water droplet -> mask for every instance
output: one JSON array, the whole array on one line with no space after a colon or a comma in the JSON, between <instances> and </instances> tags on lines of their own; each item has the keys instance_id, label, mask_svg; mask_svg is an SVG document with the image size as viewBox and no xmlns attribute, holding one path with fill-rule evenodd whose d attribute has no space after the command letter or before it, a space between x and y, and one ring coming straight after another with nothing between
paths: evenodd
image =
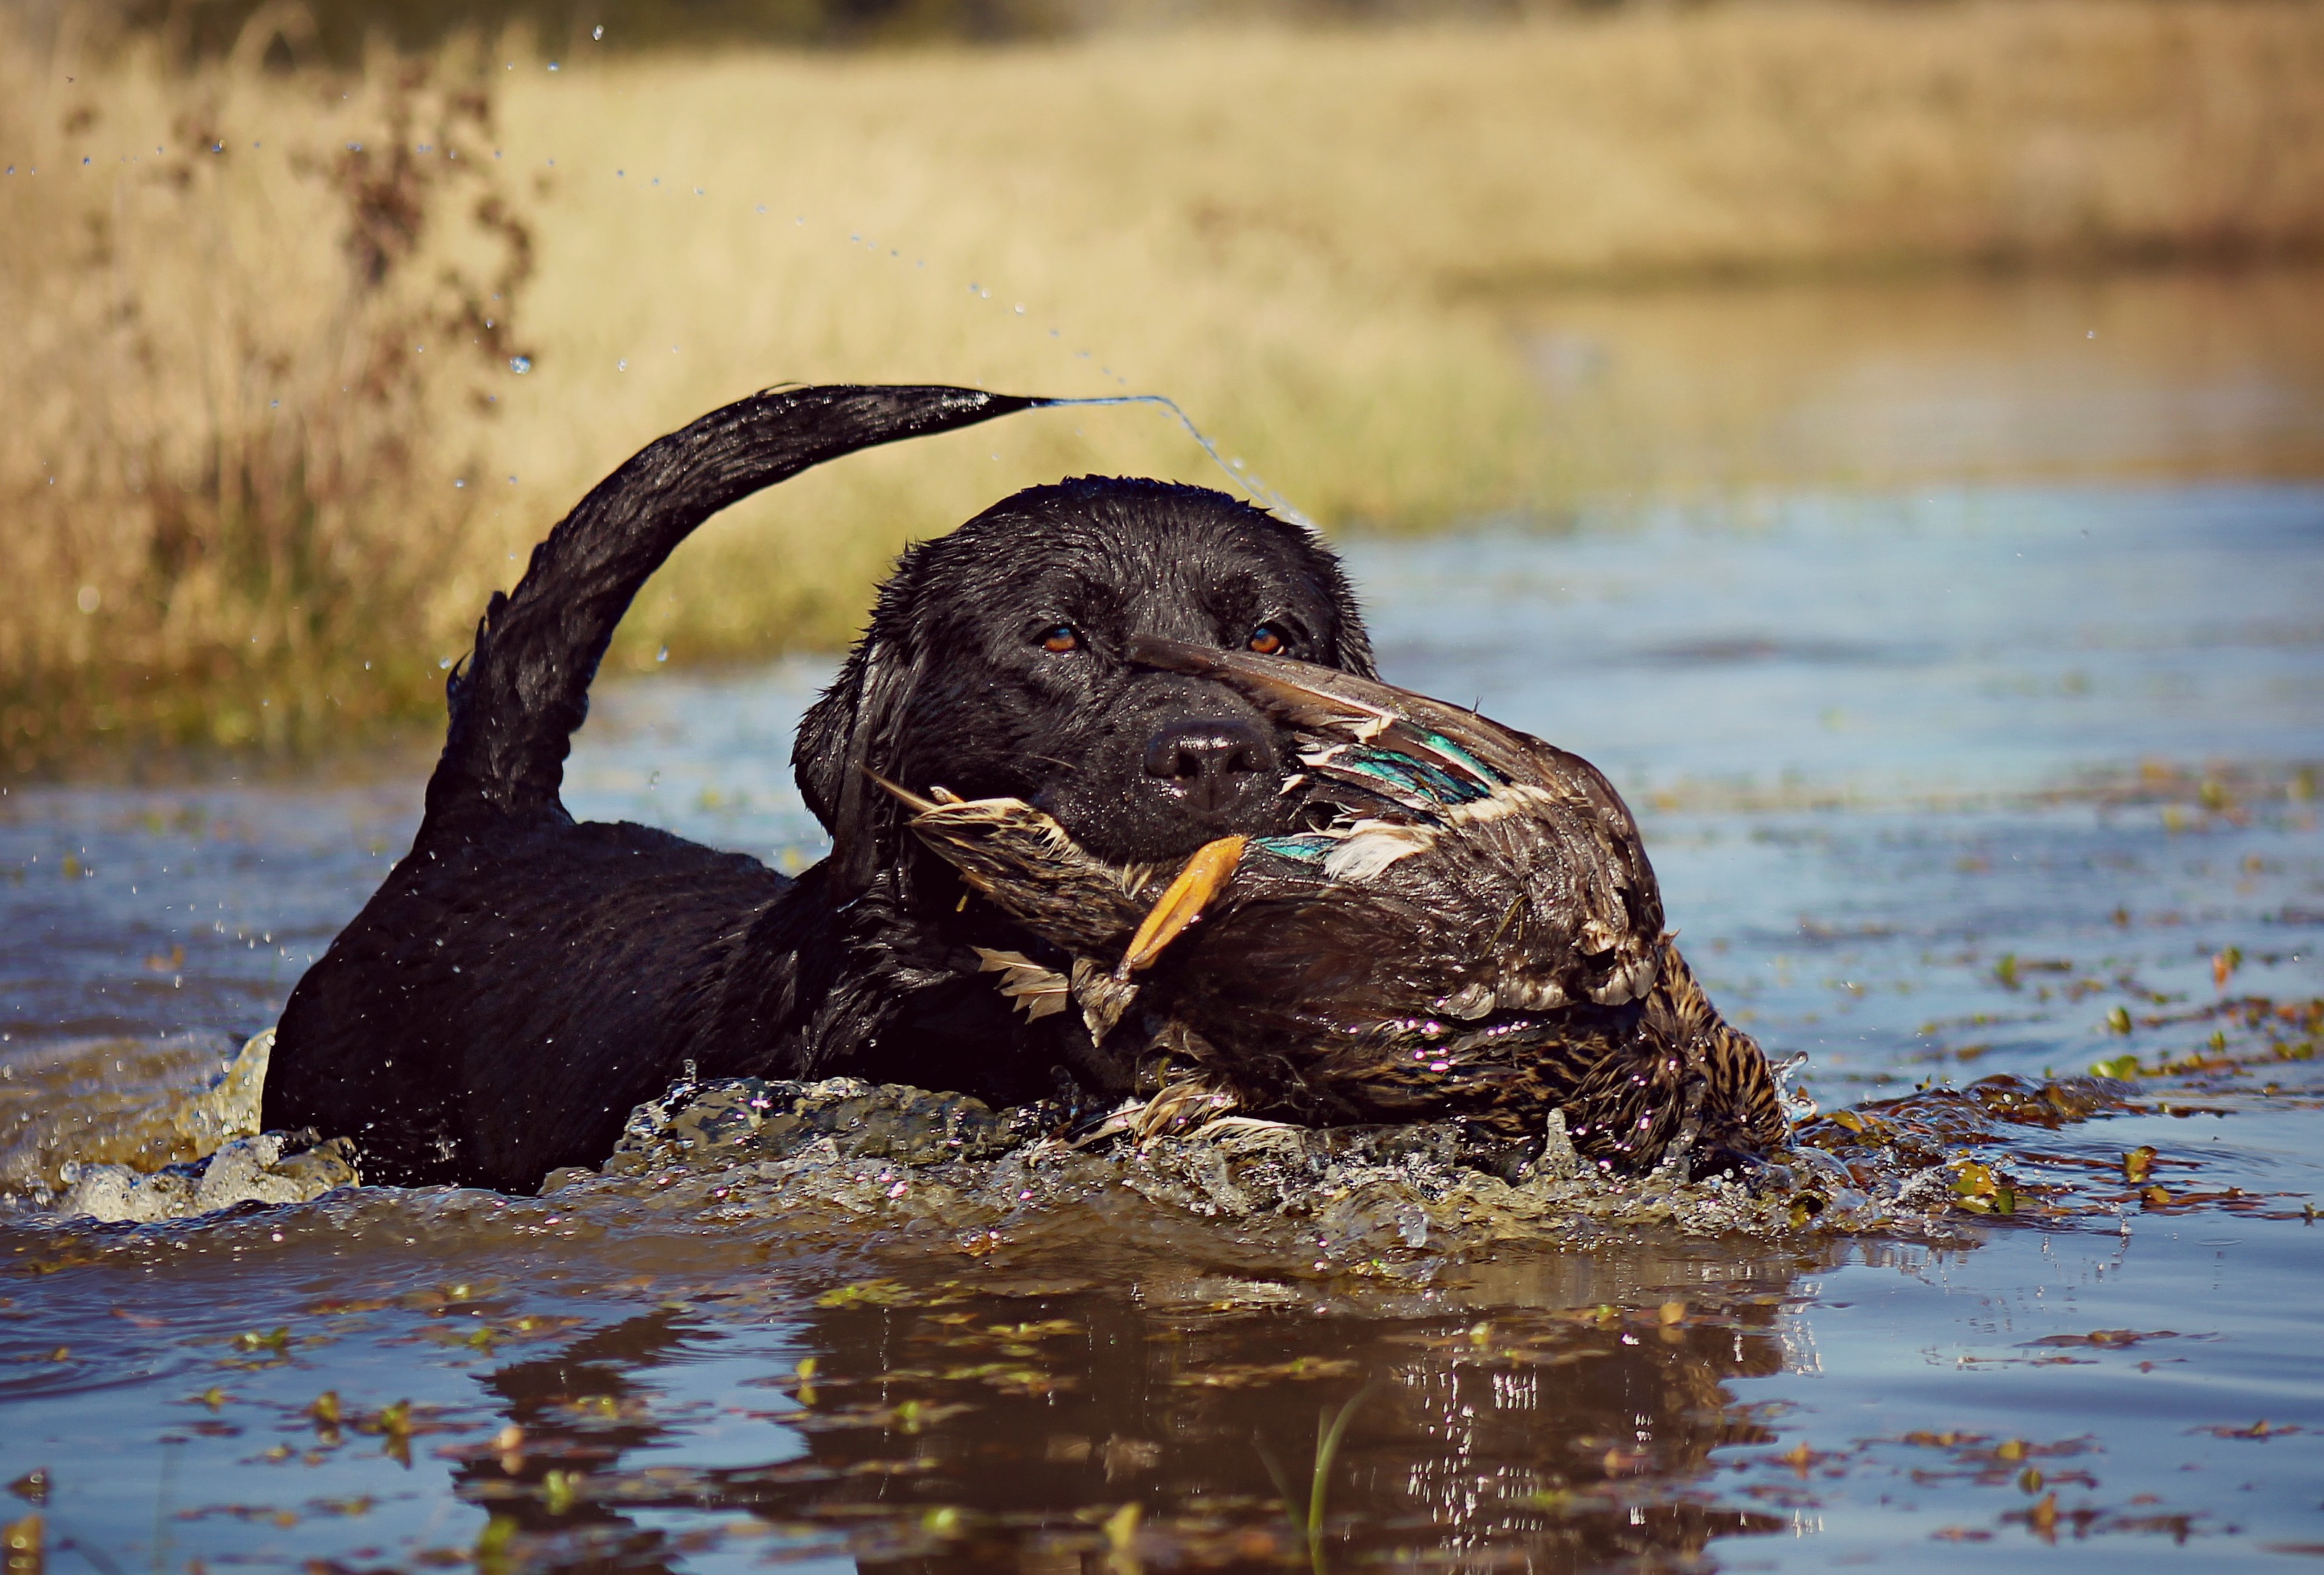
<instances>
[{"instance_id":1,"label":"water droplet","mask_svg":"<svg viewBox=\"0 0 2324 1575\"><path fill-rule=\"evenodd\" d=\"M453 484L456 489L464 489L466 484L464 478L456 478Z\"/></svg>"},{"instance_id":2,"label":"water droplet","mask_svg":"<svg viewBox=\"0 0 2324 1575\"><path fill-rule=\"evenodd\" d=\"M439 660L439 670L447 669L452 666L452 658L447 657Z\"/></svg>"},{"instance_id":3,"label":"water droplet","mask_svg":"<svg viewBox=\"0 0 2324 1575\"><path fill-rule=\"evenodd\" d=\"M666 662L669 658L669 647L665 644L659 649L656 659L657 662Z\"/></svg>"},{"instance_id":4,"label":"water droplet","mask_svg":"<svg viewBox=\"0 0 2324 1575\"><path fill-rule=\"evenodd\" d=\"M657 769L650 774L648 784L649 788L658 788L662 774Z\"/></svg>"},{"instance_id":5,"label":"water droplet","mask_svg":"<svg viewBox=\"0 0 2324 1575\"><path fill-rule=\"evenodd\" d=\"M94 585L83 585L78 590L76 599L76 604L80 612L86 614L94 614L101 605L101 592Z\"/></svg>"},{"instance_id":6,"label":"water droplet","mask_svg":"<svg viewBox=\"0 0 2324 1575\"><path fill-rule=\"evenodd\" d=\"M1013 310L1016 315L1024 315L1027 310L1023 303L1019 302L1015 304Z\"/></svg>"},{"instance_id":7,"label":"water droplet","mask_svg":"<svg viewBox=\"0 0 2324 1575\"><path fill-rule=\"evenodd\" d=\"M617 169L616 172L617 178L625 178L625 170Z\"/></svg>"},{"instance_id":8,"label":"water droplet","mask_svg":"<svg viewBox=\"0 0 2324 1575\"><path fill-rule=\"evenodd\" d=\"M604 28L603 24L597 24L593 28L592 36L593 41L602 41L604 33Z\"/></svg>"},{"instance_id":9,"label":"water droplet","mask_svg":"<svg viewBox=\"0 0 2324 1575\"><path fill-rule=\"evenodd\" d=\"M694 189L696 195L705 195L705 189L698 186Z\"/></svg>"},{"instance_id":10,"label":"water droplet","mask_svg":"<svg viewBox=\"0 0 2324 1575\"><path fill-rule=\"evenodd\" d=\"M625 359L617 360L617 372L626 372L627 363Z\"/></svg>"},{"instance_id":11,"label":"water droplet","mask_svg":"<svg viewBox=\"0 0 2324 1575\"><path fill-rule=\"evenodd\" d=\"M556 61L551 61L548 63L547 69L551 72L556 72L559 70L559 64Z\"/></svg>"},{"instance_id":12,"label":"water droplet","mask_svg":"<svg viewBox=\"0 0 2324 1575\"><path fill-rule=\"evenodd\" d=\"M532 364L530 357L522 355L510 357L510 365L512 372L521 375L529 373Z\"/></svg>"}]
</instances>

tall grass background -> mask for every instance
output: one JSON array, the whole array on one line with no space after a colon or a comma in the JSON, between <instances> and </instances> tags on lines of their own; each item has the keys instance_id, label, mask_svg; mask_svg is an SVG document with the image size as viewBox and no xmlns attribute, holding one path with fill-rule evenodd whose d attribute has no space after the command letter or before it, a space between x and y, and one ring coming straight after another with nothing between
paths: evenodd
<instances>
[{"instance_id":1,"label":"tall grass background","mask_svg":"<svg viewBox=\"0 0 2324 1575\"><path fill-rule=\"evenodd\" d=\"M1283 496L1332 528L1414 529L1490 510L1560 508L1603 480L1576 447L1544 440L1559 410L1522 325L1545 294L1717 279L2243 262L2324 250L2324 7L2308 0L1984 0L1894 8L1798 0L1386 30L1252 28L881 53L640 55L573 42L554 62L516 39L457 39L419 58L375 49L359 69L268 72L264 27L222 60L171 68L151 41L1 44L0 316L12 339L0 398L0 768L50 771L128 742L309 747L429 712L484 600L586 485L651 437L752 389L781 381L944 381L1050 394L1165 391ZM731 658L844 641L889 557L1019 485L1093 469L1224 481L1173 422L1130 407L1057 410L843 462L733 511L682 548L624 625L617 664Z\"/></svg>"}]
</instances>

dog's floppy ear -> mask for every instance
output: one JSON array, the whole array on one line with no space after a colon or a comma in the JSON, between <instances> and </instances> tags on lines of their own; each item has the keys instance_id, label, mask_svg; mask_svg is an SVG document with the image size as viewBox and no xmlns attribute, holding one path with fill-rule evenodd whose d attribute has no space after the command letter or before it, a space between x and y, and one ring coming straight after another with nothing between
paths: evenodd
<instances>
[{"instance_id":1,"label":"dog's floppy ear","mask_svg":"<svg viewBox=\"0 0 2324 1575\"><path fill-rule=\"evenodd\" d=\"M896 851L900 832L899 806L892 797L877 789L868 772L892 773L904 714L919 679L923 656L911 634L909 586L917 578L918 549L908 552L881 592L868 631L851 653L834 683L804 714L792 753L795 775L808 807L829 831L835 843L829 864L831 898L842 904L864 892Z\"/></svg>"}]
</instances>

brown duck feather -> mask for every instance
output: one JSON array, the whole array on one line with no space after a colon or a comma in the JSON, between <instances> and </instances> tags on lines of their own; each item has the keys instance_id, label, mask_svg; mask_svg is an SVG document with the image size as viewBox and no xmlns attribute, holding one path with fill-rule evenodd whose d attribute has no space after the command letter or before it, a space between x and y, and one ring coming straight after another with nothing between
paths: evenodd
<instances>
[{"instance_id":1,"label":"brown duck feather","mask_svg":"<svg viewBox=\"0 0 2324 1575\"><path fill-rule=\"evenodd\" d=\"M1780 1144L1788 1130L1775 1078L1757 1043L1720 1020L1665 931L1661 895L1633 817L1609 782L1581 757L1460 708L1343 672L1280 659L1140 639L1133 659L1231 685L1293 732L1305 766L1285 806L1297 829L1221 853L1214 844L1167 880L1154 868L1120 869L1091 858L1049 816L1017 799L964 801L889 787L914 810L913 829L975 889L1074 960L1051 990L1070 990L1095 1042L1138 1062L1138 1081L1156 1095L1134 1124L1141 1133L1214 1119L1227 1110L1322 1124L1462 1118L1501 1138L1536 1137L1554 1109L1583 1154L1633 1168L1690 1147L1751 1154ZM1130 953L1140 928L1165 939Z\"/></svg>"}]
</instances>

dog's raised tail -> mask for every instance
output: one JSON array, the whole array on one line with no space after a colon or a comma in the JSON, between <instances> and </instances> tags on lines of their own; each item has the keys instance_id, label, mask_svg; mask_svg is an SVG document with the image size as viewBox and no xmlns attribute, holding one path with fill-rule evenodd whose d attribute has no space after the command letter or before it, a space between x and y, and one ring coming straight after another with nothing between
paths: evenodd
<instances>
[{"instance_id":1,"label":"dog's raised tail","mask_svg":"<svg viewBox=\"0 0 2324 1575\"><path fill-rule=\"evenodd\" d=\"M570 738L586 719L589 687L618 622L644 583L688 534L719 510L815 465L867 447L975 424L1047 401L943 386L835 385L772 390L728 405L646 447L591 491L537 548L512 593L494 593L471 651L447 685L450 719L446 746L428 788L427 818L430 825L475 814L514 815L556 810Z\"/></svg>"}]
</instances>

